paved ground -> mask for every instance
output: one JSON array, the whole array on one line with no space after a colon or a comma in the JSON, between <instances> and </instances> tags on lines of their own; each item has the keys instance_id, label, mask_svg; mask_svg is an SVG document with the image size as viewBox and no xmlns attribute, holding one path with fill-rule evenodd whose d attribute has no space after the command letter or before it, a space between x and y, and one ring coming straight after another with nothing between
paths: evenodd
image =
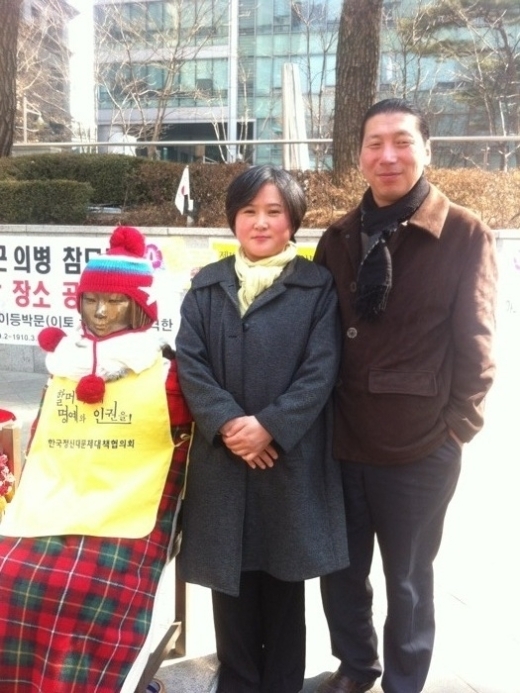
<instances>
[{"instance_id":1,"label":"paved ground","mask_svg":"<svg viewBox=\"0 0 520 693\"><path fill-rule=\"evenodd\" d=\"M444 542L436 566L438 636L433 665L425 692L430 693L520 693L520 678L517 672L520 659L520 502L520 424L517 405L520 386L520 325L516 320L511 330L503 330L498 346L499 374L487 406L487 424L484 430L465 451L462 478L447 518ZM188 594L187 657L165 662L158 675L165 684L168 693L211 693L217 670L208 591L190 586ZM307 583L308 663L304 693L311 693L326 672L335 670L337 662L330 656L327 629L322 615L317 580ZM24 441L36 410L46 376L24 373L0 371L0 407L13 410L22 424ZM384 611L384 599L380 567L376 564L373 577L376 593L376 616L380 627Z\"/></svg>"}]
</instances>

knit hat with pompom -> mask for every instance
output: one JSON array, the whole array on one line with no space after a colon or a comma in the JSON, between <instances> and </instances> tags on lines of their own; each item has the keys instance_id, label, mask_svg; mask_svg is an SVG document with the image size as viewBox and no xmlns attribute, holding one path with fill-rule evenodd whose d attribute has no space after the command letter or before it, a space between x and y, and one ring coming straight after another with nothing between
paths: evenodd
<instances>
[{"instance_id":1,"label":"knit hat with pompom","mask_svg":"<svg viewBox=\"0 0 520 693\"><path fill-rule=\"evenodd\" d=\"M121 226L115 229L110 239L109 249L105 255L95 256L89 260L80 278L77 293L77 307L81 313L81 297L85 292L123 294L134 300L154 323L157 319L158 313L157 304L153 296L153 272L151 264L145 257L145 239L137 228ZM76 387L76 395L80 401L90 404L102 402L106 388L104 379L96 374L97 353L97 340L93 339L92 346L94 351L93 372L81 378Z\"/></svg>"},{"instance_id":2,"label":"knit hat with pompom","mask_svg":"<svg viewBox=\"0 0 520 693\"><path fill-rule=\"evenodd\" d=\"M121 226L115 229L110 239L110 247L106 254L92 257L87 264L80 278L77 293L77 308L81 310L81 295L87 292L114 293L124 294L134 300L153 321L158 320L157 304L153 296L152 286L153 280L153 272L150 262L144 257L145 251L145 239L137 228Z\"/></svg>"}]
</instances>

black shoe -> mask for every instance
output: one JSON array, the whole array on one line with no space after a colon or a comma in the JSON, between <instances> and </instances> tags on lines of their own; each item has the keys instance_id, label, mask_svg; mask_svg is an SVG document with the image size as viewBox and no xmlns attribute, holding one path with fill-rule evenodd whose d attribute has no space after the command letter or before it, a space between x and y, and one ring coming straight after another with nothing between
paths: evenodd
<instances>
[{"instance_id":1,"label":"black shoe","mask_svg":"<svg viewBox=\"0 0 520 693\"><path fill-rule=\"evenodd\" d=\"M376 680L369 682L362 683L354 681L342 673L339 670L326 678L318 687L314 693L364 693L372 688Z\"/></svg>"}]
</instances>

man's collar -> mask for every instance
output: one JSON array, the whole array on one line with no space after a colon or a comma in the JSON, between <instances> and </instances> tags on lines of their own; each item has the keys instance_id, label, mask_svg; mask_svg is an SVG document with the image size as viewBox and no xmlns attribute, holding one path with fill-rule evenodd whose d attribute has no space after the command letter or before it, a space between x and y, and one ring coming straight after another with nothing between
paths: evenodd
<instances>
[{"instance_id":1,"label":"man's collar","mask_svg":"<svg viewBox=\"0 0 520 693\"><path fill-rule=\"evenodd\" d=\"M426 198L417 210L411 217L408 223L413 225L429 233L437 238L440 238L449 210L450 204L449 200L440 190L430 183L430 190Z\"/></svg>"}]
</instances>

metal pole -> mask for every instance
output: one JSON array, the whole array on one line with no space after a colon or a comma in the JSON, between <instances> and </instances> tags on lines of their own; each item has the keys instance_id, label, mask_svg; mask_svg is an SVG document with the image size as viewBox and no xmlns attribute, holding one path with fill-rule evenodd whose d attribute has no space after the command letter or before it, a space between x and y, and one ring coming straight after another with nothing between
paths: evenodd
<instances>
[{"instance_id":1,"label":"metal pole","mask_svg":"<svg viewBox=\"0 0 520 693\"><path fill-rule=\"evenodd\" d=\"M25 94L24 94L22 98L23 116L23 143L27 143L28 139L27 138L27 100Z\"/></svg>"},{"instance_id":2,"label":"metal pole","mask_svg":"<svg viewBox=\"0 0 520 693\"><path fill-rule=\"evenodd\" d=\"M228 76L228 140L235 141L237 137L238 97L238 19L239 15L238 0L230 0L229 7L229 53ZM233 145L228 148L227 160L233 162L237 160L237 146Z\"/></svg>"}]
</instances>

